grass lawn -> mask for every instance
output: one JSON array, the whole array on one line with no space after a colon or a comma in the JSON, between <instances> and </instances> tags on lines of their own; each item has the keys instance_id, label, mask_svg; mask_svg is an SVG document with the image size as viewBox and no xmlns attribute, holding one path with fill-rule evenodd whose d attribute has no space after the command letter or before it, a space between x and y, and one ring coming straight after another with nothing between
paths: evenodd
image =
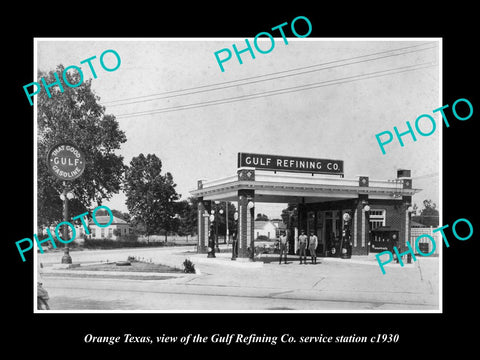
<instances>
[{"instance_id":1,"label":"grass lawn","mask_svg":"<svg viewBox=\"0 0 480 360\"><path fill-rule=\"evenodd\" d=\"M78 270L105 271L137 272L144 272L167 273L180 273L184 272L181 269L175 268L169 266L147 262L139 261L131 261L129 265L116 265L122 263L127 263L125 262L114 262L101 264L87 265L83 265L80 267L74 269Z\"/></svg>"}]
</instances>

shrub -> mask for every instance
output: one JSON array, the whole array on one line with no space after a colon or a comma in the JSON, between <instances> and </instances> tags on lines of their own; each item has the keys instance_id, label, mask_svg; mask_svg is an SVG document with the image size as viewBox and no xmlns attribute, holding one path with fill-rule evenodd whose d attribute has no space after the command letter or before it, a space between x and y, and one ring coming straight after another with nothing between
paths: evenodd
<instances>
[{"instance_id":1,"label":"shrub","mask_svg":"<svg viewBox=\"0 0 480 360\"><path fill-rule=\"evenodd\" d=\"M190 260L186 259L185 260L183 263L184 267L184 272L187 273L195 273L195 267L193 263Z\"/></svg>"}]
</instances>

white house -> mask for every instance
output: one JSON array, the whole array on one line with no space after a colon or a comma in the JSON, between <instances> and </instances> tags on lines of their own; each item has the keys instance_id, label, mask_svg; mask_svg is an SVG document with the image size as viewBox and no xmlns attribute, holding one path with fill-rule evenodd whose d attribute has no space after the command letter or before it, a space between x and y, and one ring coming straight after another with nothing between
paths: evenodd
<instances>
[{"instance_id":1,"label":"white house","mask_svg":"<svg viewBox=\"0 0 480 360\"><path fill-rule=\"evenodd\" d=\"M276 239L279 235L279 231L285 228L285 226L281 220L279 221L270 220L266 221L260 220L256 220L255 223L254 230L255 238L258 238L260 236L265 236L269 239Z\"/></svg>"},{"instance_id":2,"label":"white house","mask_svg":"<svg viewBox=\"0 0 480 360\"><path fill-rule=\"evenodd\" d=\"M107 239L118 240L120 236L125 236L130 234L132 230L129 224L124 220L114 216L110 225L106 227L101 227L96 224L93 220L89 222L90 235L86 235L92 239ZM97 216L95 217L98 223L102 225L107 224L110 220L110 216L109 215L105 216Z\"/></svg>"}]
</instances>

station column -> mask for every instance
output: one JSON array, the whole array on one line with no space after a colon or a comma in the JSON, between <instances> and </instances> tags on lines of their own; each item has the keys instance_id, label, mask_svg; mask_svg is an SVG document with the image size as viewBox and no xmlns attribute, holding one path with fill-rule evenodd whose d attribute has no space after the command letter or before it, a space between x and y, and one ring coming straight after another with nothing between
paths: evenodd
<instances>
[{"instance_id":1,"label":"station column","mask_svg":"<svg viewBox=\"0 0 480 360\"><path fill-rule=\"evenodd\" d=\"M249 258L253 259L254 253L254 222L255 210L254 206L255 202L254 193L254 189L243 189L238 191L238 254L238 258ZM247 168L238 169L238 177L239 181L255 181L255 170Z\"/></svg>"},{"instance_id":2,"label":"station column","mask_svg":"<svg viewBox=\"0 0 480 360\"><path fill-rule=\"evenodd\" d=\"M208 247L208 241L209 221L209 217L211 206L211 201L203 200L203 196L198 198L197 213L197 229L198 233L197 252L200 253L207 253ZM201 189L203 185L201 180L199 180L197 185L198 189Z\"/></svg>"},{"instance_id":3,"label":"station column","mask_svg":"<svg viewBox=\"0 0 480 360\"><path fill-rule=\"evenodd\" d=\"M208 245L209 218L209 216L211 205L210 201L203 200L203 198L199 198L198 205L197 215L198 229L198 238L197 253L207 253Z\"/></svg>"}]
</instances>

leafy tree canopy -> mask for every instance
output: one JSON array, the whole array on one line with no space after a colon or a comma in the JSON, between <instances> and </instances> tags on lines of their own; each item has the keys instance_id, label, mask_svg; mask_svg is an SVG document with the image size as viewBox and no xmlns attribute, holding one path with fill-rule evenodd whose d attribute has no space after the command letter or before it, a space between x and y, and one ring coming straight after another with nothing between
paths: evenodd
<instances>
[{"instance_id":1,"label":"leafy tree canopy","mask_svg":"<svg viewBox=\"0 0 480 360\"><path fill-rule=\"evenodd\" d=\"M41 91L37 96L38 112L38 155L37 159L38 169L38 226L47 226L62 219L62 202L59 197L65 186L69 186L76 198L69 201L69 212L71 217L82 213L110 198L121 189L122 179L124 170L123 157L114 153L127 139L113 115L105 114L105 107L99 104L100 99L91 88L91 79L83 82L77 87L70 87L63 83L62 75L65 66L59 65L56 70L63 88L63 93L57 84L49 88L51 95L50 99L45 91ZM49 148L61 142L68 142L80 147L86 156L86 169L80 178L65 183L55 178L47 169L46 158ZM46 84L52 84L56 81L53 70L47 73L39 72L38 78L44 77ZM71 84L76 84L80 82L80 75L76 72L66 72L66 79Z\"/></svg>"},{"instance_id":2,"label":"leafy tree canopy","mask_svg":"<svg viewBox=\"0 0 480 360\"><path fill-rule=\"evenodd\" d=\"M175 201L179 199L180 195L176 192L172 174L167 172L162 176L162 162L156 155L152 154L145 155L141 154L132 159L125 173L124 188L127 199L126 204L132 219L134 225L142 225L145 229L145 235L157 234L160 230L174 231L177 223L176 209L178 205L175 205Z\"/></svg>"},{"instance_id":3,"label":"leafy tree canopy","mask_svg":"<svg viewBox=\"0 0 480 360\"><path fill-rule=\"evenodd\" d=\"M266 214L258 213L257 213L255 221L268 221L269 219L267 215Z\"/></svg>"}]
</instances>

